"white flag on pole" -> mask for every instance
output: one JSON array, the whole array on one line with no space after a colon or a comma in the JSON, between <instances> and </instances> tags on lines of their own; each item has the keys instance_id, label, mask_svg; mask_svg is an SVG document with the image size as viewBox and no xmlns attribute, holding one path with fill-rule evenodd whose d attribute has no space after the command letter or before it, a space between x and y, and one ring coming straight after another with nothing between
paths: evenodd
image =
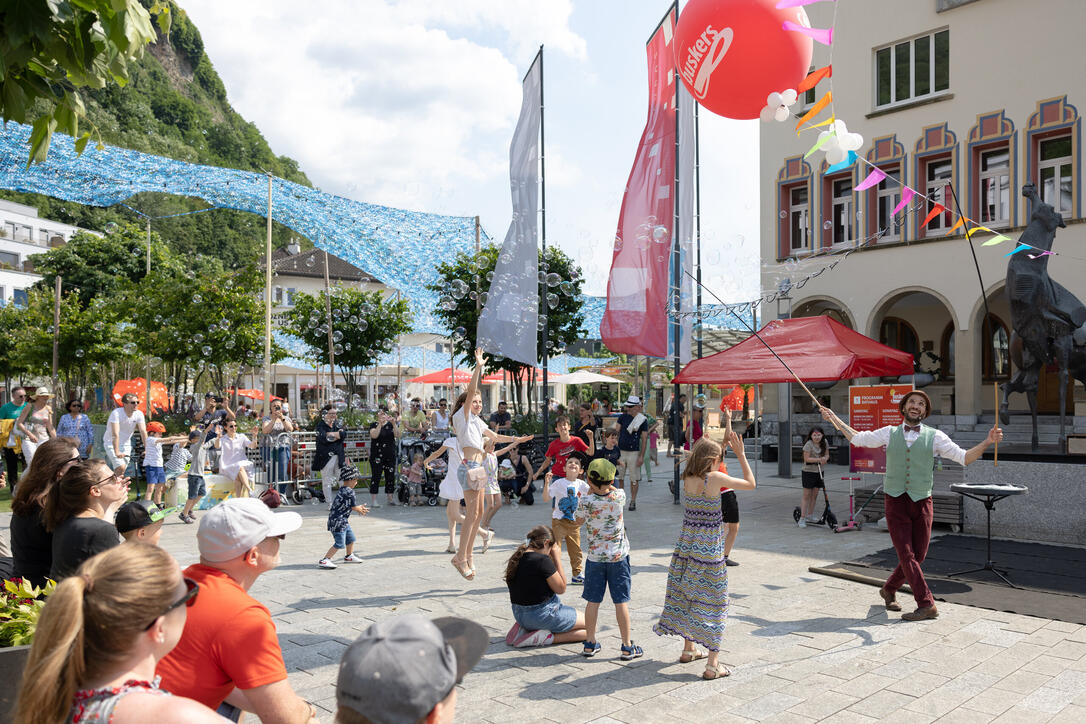
<instances>
[{"instance_id":1,"label":"white flag on pole","mask_svg":"<svg viewBox=\"0 0 1086 724\"><path fill-rule=\"evenodd\" d=\"M694 118L694 98L680 82L677 87L679 108L679 199L678 238L680 254L679 301L680 312L688 313L680 318L679 360L683 366L691 361L693 317L688 314L696 308L692 277L695 252L693 240L694 233L695 163L696 136Z\"/></svg>"},{"instance_id":2,"label":"white flag on pole","mask_svg":"<svg viewBox=\"0 0 1086 724\"><path fill-rule=\"evenodd\" d=\"M477 335L479 347L490 354L505 357L532 366L538 364L537 333L539 303L538 252L539 143L541 115L541 49L523 81L523 95L521 111L510 147L510 177L513 215L494 272L494 277L478 321Z\"/></svg>"}]
</instances>

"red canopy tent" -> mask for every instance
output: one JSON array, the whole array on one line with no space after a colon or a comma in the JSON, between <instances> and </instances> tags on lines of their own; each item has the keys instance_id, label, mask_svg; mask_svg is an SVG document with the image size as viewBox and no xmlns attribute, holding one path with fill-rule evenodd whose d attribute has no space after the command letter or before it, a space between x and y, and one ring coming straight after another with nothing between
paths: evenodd
<instances>
[{"instance_id":1,"label":"red canopy tent","mask_svg":"<svg viewBox=\"0 0 1086 724\"><path fill-rule=\"evenodd\" d=\"M816 316L770 321L758 333L766 344L753 336L728 349L703 359L691 361L672 382L679 384L708 384L781 383L794 381L792 375L767 348L767 343L802 381L826 381L889 375L908 375L914 373L913 356L875 341L825 316Z\"/></svg>"},{"instance_id":2,"label":"red canopy tent","mask_svg":"<svg viewBox=\"0 0 1086 724\"><path fill-rule=\"evenodd\" d=\"M264 392L261 390L250 388L237 389L237 396L262 401L264 398ZM280 400L284 398L272 394L272 400ZM230 388L227 393L233 394L234 390Z\"/></svg>"},{"instance_id":3,"label":"red canopy tent","mask_svg":"<svg viewBox=\"0 0 1086 724\"><path fill-rule=\"evenodd\" d=\"M407 383L432 384L468 384L471 379L471 373L458 369L454 371L449 367L439 371L430 373L408 380Z\"/></svg>"},{"instance_id":4,"label":"red canopy tent","mask_svg":"<svg viewBox=\"0 0 1086 724\"><path fill-rule=\"evenodd\" d=\"M139 401L137 409L147 414L146 404L147 388L146 378L137 377L129 380L118 380L113 387L111 394L116 405L120 406L123 395L129 393L137 394ZM162 382L152 381L150 387L152 408L162 411L168 409L170 400L167 388Z\"/></svg>"}]
</instances>

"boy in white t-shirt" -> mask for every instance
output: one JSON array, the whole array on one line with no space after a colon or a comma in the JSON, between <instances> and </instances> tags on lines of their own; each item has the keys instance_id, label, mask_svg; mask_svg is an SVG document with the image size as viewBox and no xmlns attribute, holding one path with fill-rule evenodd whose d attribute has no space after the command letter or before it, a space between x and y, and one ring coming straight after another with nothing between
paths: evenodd
<instances>
[{"instance_id":1,"label":"boy in white t-shirt","mask_svg":"<svg viewBox=\"0 0 1086 724\"><path fill-rule=\"evenodd\" d=\"M145 444L144 465L147 484L143 499L152 500L160 508L164 507L162 503L162 498L166 485L166 478L162 450L162 445L177 444L186 442L187 436L181 435L164 438L160 436L166 431L163 424L155 420L146 425L148 436Z\"/></svg>"},{"instance_id":2,"label":"boy in white t-shirt","mask_svg":"<svg viewBox=\"0 0 1086 724\"><path fill-rule=\"evenodd\" d=\"M576 585L583 585L583 557L580 545L580 527L584 522L584 518L578 516L579 500L590 491L587 484L579 478L584 468L585 455L576 451L565 461L565 477L555 479L552 473L548 471L545 478L546 484L543 491L543 501L552 500L552 530L555 541L559 546L564 541L568 550L572 576L569 583Z\"/></svg>"}]
</instances>

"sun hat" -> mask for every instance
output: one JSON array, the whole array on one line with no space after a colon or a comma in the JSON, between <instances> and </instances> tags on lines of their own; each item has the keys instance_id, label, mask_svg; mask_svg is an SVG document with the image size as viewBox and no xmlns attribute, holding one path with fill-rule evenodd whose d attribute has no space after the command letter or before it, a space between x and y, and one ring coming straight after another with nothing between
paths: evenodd
<instances>
[{"instance_id":1,"label":"sun hat","mask_svg":"<svg viewBox=\"0 0 1086 724\"><path fill-rule=\"evenodd\" d=\"M631 394L623 404L623 406L636 406L641 404L640 398L636 395Z\"/></svg>"},{"instance_id":2,"label":"sun hat","mask_svg":"<svg viewBox=\"0 0 1086 724\"><path fill-rule=\"evenodd\" d=\"M41 397L51 398L55 396L53 394L49 389L45 387L38 387L33 395L34 399Z\"/></svg>"},{"instance_id":3,"label":"sun hat","mask_svg":"<svg viewBox=\"0 0 1086 724\"><path fill-rule=\"evenodd\" d=\"M513 467L513 466L512 462L508 459L506 459L501 462L500 466L502 467L506 467L510 468Z\"/></svg>"},{"instance_id":4,"label":"sun hat","mask_svg":"<svg viewBox=\"0 0 1086 724\"><path fill-rule=\"evenodd\" d=\"M477 663L488 647L490 637L482 626L468 619L447 617L430 620L416 613L384 619L372 625L348 647L341 659L336 688L337 704L359 713L375 724L412 724L425 718L452 690Z\"/></svg>"},{"instance_id":5,"label":"sun hat","mask_svg":"<svg viewBox=\"0 0 1086 724\"><path fill-rule=\"evenodd\" d=\"M231 498L215 506L201 518L197 535L198 548L202 558L212 562L228 561L241 555L267 538L286 534L296 530L302 526L302 518L297 512L282 512L274 513L259 498Z\"/></svg>"}]
</instances>

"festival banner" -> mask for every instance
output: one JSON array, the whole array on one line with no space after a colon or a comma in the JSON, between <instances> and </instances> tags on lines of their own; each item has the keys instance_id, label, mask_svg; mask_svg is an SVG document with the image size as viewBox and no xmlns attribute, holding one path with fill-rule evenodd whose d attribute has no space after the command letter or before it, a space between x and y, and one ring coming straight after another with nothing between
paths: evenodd
<instances>
[{"instance_id":1,"label":"festival banner","mask_svg":"<svg viewBox=\"0 0 1086 724\"><path fill-rule=\"evenodd\" d=\"M495 269L485 304L480 314L477 329L478 346L490 354L506 357L533 366L538 363L537 332L539 305L538 255L538 207L542 72L542 48L523 80L522 108L510 147L510 178L513 215Z\"/></svg>"},{"instance_id":2,"label":"festival banner","mask_svg":"<svg viewBox=\"0 0 1086 724\"><path fill-rule=\"evenodd\" d=\"M903 419L898 406L904 395L913 389L912 384L877 385L866 386L858 385L849 386L849 426L858 431L874 430L889 425L899 425ZM884 473L886 468L886 448L864 448L850 445L850 472Z\"/></svg>"},{"instance_id":3,"label":"festival banner","mask_svg":"<svg viewBox=\"0 0 1086 724\"><path fill-rule=\"evenodd\" d=\"M620 212L607 288L607 305L600 326L601 339L611 352L665 358L668 354L668 300L671 247L675 209L674 183L676 150L675 146L676 120L675 116L676 82L672 44L677 12L673 6L647 43L648 77L648 117L628 180Z\"/></svg>"},{"instance_id":4,"label":"festival banner","mask_svg":"<svg viewBox=\"0 0 1086 724\"><path fill-rule=\"evenodd\" d=\"M679 360L682 365L689 363L692 357L693 314L686 314L695 311L695 301L693 278L694 272L694 216L695 188L694 184L695 154L697 143L694 115L695 101L682 83L677 83L678 97L679 158L678 165L678 235L680 259L679 286L680 335L679 342ZM671 355L675 355L673 334L668 336Z\"/></svg>"}]
</instances>

